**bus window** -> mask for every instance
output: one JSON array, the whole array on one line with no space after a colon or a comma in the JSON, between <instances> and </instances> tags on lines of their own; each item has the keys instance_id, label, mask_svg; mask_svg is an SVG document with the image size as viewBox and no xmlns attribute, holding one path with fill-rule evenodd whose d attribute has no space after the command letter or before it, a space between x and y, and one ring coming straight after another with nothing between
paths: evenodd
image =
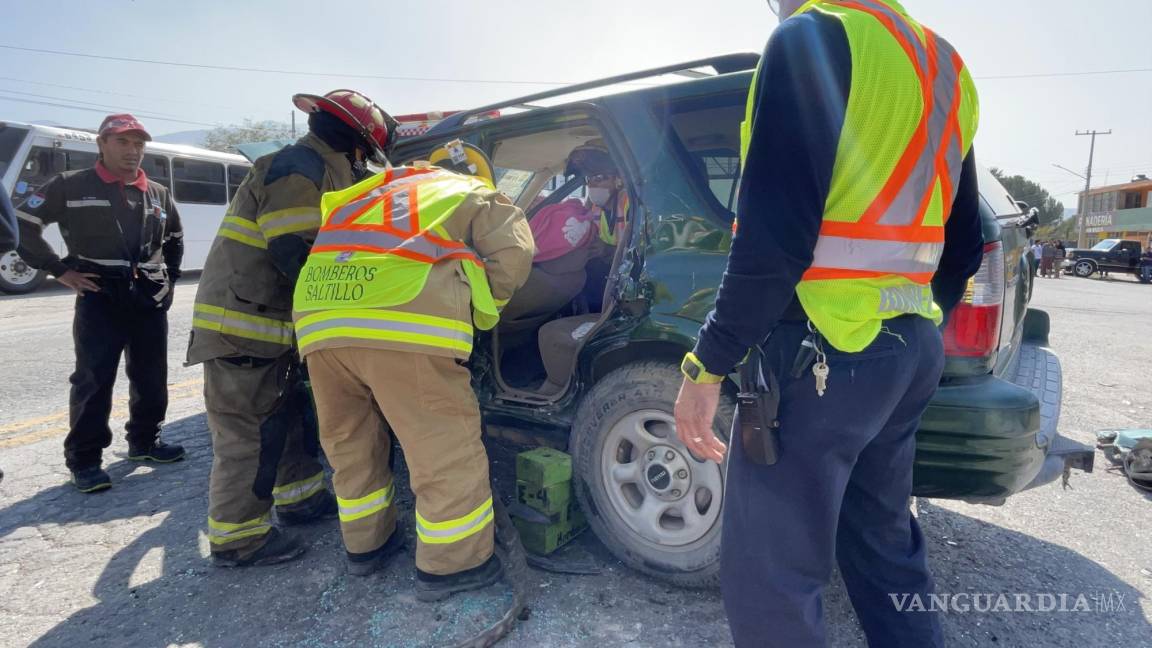
<instances>
[{"instance_id":1,"label":"bus window","mask_svg":"<svg viewBox=\"0 0 1152 648\"><path fill-rule=\"evenodd\" d=\"M141 167L149 179L163 185L171 191L172 187L171 173L169 166L169 161L166 156L153 154L145 154Z\"/></svg>"},{"instance_id":2,"label":"bus window","mask_svg":"<svg viewBox=\"0 0 1152 648\"><path fill-rule=\"evenodd\" d=\"M57 149L63 156L64 160L63 171L68 171L90 169L94 167L98 158L98 154L85 151L79 151L63 149Z\"/></svg>"},{"instance_id":3,"label":"bus window","mask_svg":"<svg viewBox=\"0 0 1152 648\"><path fill-rule=\"evenodd\" d=\"M0 178L5 175L22 143L28 131L27 129L7 125L0 122Z\"/></svg>"},{"instance_id":4,"label":"bus window","mask_svg":"<svg viewBox=\"0 0 1152 648\"><path fill-rule=\"evenodd\" d=\"M94 152L37 146L31 149L24 163L13 194L18 199L34 192L49 181L54 176L62 172L94 168L98 156Z\"/></svg>"},{"instance_id":5,"label":"bus window","mask_svg":"<svg viewBox=\"0 0 1152 648\"><path fill-rule=\"evenodd\" d=\"M15 187L15 195L19 198L35 192L56 174L64 170L65 159L58 149L37 146L32 148L25 159Z\"/></svg>"},{"instance_id":6,"label":"bus window","mask_svg":"<svg viewBox=\"0 0 1152 648\"><path fill-rule=\"evenodd\" d=\"M240 185L246 177L250 167L243 165L228 165L228 189L229 201L233 200Z\"/></svg>"},{"instance_id":7,"label":"bus window","mask_svg":"<svg viewBox=\"0 0 1152 648\"><path fill-rule=\"evenodd\" d=\"M174 197L177 202L225 205L227 196L227 186L225 180L225 166L219 163L183 158L177 158L172 160L174 187Z\"/></svg>"}]
</instances>

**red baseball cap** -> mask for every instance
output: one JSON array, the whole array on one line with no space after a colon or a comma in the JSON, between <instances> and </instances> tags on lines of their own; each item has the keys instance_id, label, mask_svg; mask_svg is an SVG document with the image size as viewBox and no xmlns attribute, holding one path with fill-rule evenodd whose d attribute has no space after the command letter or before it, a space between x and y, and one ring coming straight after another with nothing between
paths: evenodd
<instances>
[{"instance_id":1,"label":"red baseball cap","mask_svg":"<svg viewBox=\"0 0 1152 648\"><path fill-rule=\"evenodd\" d=\"M141 134L146 141L151 141L152 137L143 126L133 115L125 113L109 115L103 120L99 129L99 136L118 134L128 132L137 132Z\"/></svg>"}]
</instances>

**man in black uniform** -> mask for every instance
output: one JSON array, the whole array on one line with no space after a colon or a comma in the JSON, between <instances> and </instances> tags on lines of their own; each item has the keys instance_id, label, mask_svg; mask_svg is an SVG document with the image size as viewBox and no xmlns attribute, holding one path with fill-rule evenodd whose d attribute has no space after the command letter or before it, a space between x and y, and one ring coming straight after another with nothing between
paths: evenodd
<instances>
[{"instance_id":1,"label":"man in black uniform","mask_svg":"<svg viewBox=\"0 0 1152 648\"><path fill-rule=\"evenodd\" d=\"M132 115L123 114L106 117L99 130L100 157L94 169L59 174L17 207L21 244L17 252L32 266L49 272L77 293L73 331L77 367L70 380L70 431L65 441L65 458L75 486L84 493L110 488L110 477L101 467L102 450L110 445L112 436L109 425L113 388L122 352L130 385L129 420L126 426L130 460L168 463L184 458L184 448L159 441L160 425L167 410L167 311L172 302L172 283L179 277L183 248L181 222L166 187L149 180L140 166L146 141L152 138ZM42 236L44 225L58 223L70 254L61 260Z\"/></svg>"}]
</instances>

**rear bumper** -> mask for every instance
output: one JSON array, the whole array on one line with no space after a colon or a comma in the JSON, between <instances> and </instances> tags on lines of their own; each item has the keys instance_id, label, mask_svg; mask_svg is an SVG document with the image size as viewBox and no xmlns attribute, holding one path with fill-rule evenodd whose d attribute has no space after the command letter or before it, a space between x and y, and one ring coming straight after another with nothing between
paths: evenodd
<instances>
[{"instance_id":1,"label":"rear bumper","mask_svg":"<svg viewBox=\"0 0 1152 648\"><path fill-rule=\"evenodd\" d=\"M1051 482L1073 469L1092 472L1094 449L1059 436L1057 431L1062 397L1062 376L1059 360L1052 351L1037 343L1026 343L1021 346L1015 374L999 378L991 375L965 382L942 385L923 417L918 436L914 491L917 496L960 499L989 503L1001 503L1007 496Z\"/></svg>"}]
</instances>

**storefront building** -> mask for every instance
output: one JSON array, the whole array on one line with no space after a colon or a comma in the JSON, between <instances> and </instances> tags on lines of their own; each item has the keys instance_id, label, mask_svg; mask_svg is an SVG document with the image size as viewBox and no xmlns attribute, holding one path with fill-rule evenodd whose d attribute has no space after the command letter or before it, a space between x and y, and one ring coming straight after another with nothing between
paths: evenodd
<instances>
[{"instance_id":1,"label":"storefront building","mask_svg":"<svg viewBox=\"0 0 1152 648\"><path fill-rule=\"evenodd\" d=\"M1087 195L1087 200L1081 200L1082 205L1086 204L1086 208L1081 210L1088 248L1103 239L1122 239L1139 241L1145 247L1152 245L1152 180L1144 176L1139 176L1130 183L1092 189Z\"/></svg>"}]
</instances>

